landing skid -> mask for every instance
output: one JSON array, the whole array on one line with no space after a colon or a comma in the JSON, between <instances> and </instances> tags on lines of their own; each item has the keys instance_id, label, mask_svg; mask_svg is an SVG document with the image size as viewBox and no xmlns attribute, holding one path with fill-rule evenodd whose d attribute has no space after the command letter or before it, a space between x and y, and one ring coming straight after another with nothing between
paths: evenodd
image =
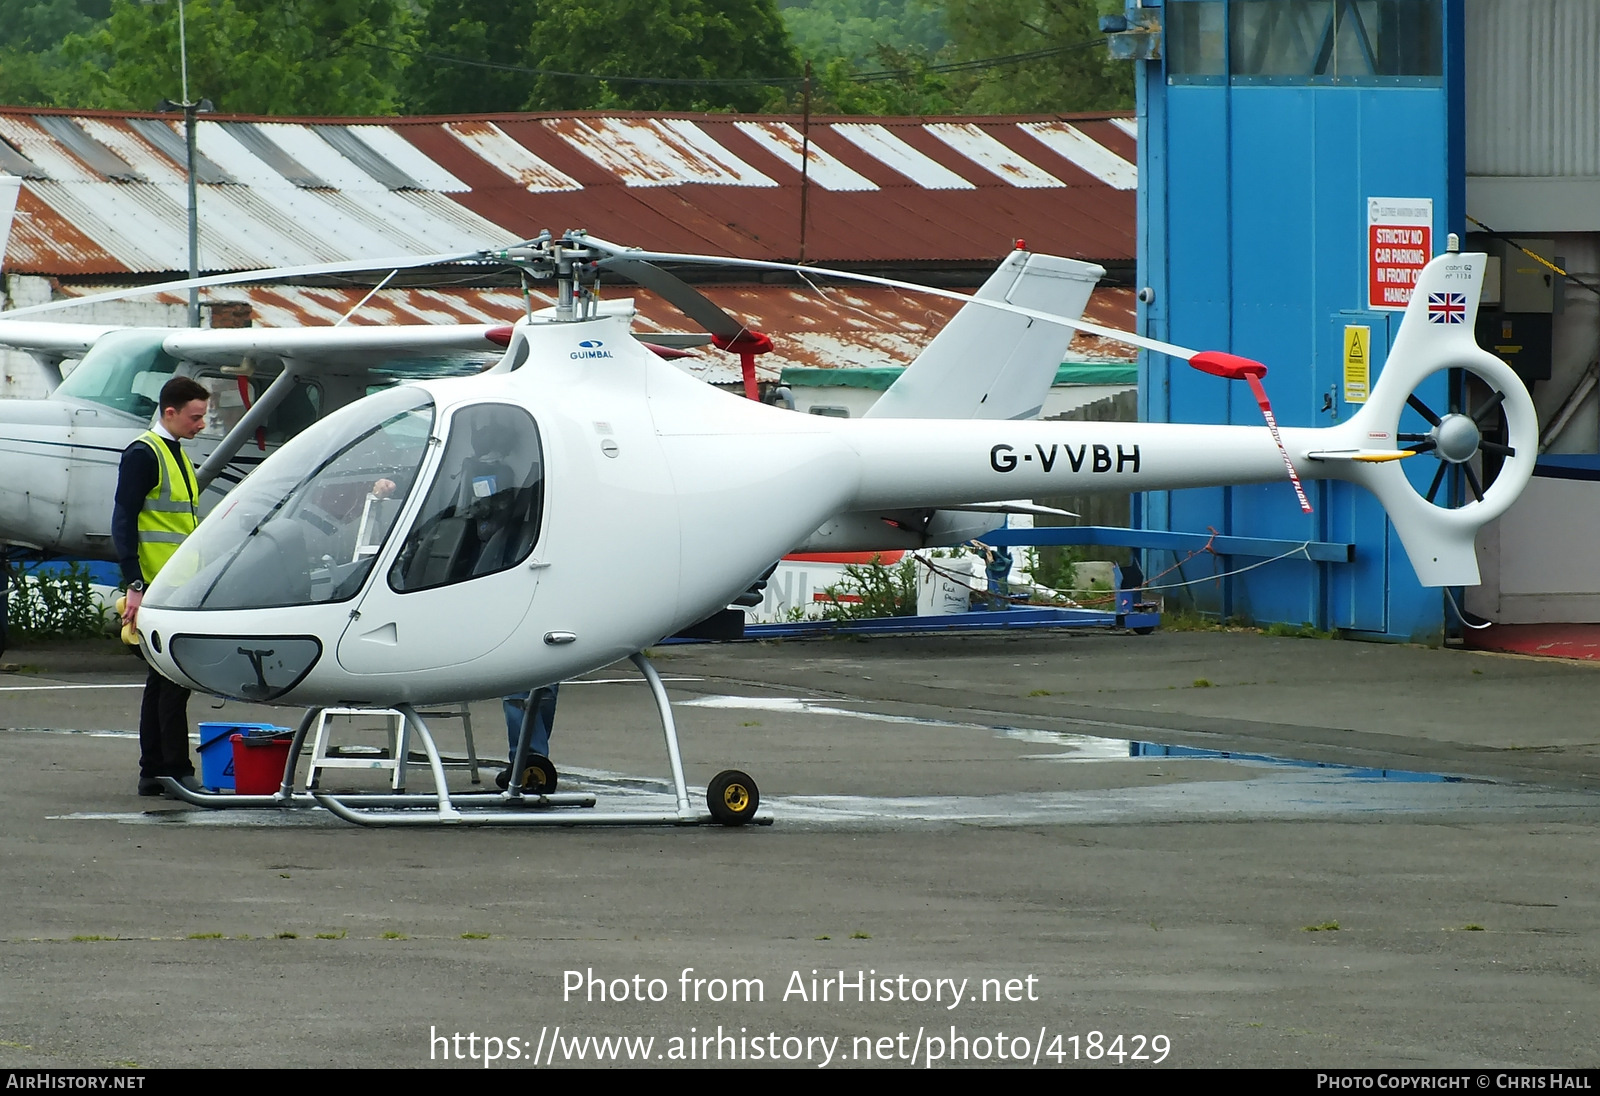
<instances>
[{"instance_id":1,"label":"landing skid","mask_svg":"<svg viewBox=\"0 0 1600 1096\"><path fill-rule=\"evenodd\" d=\"M710 785L707 811L692 806L683 771L674 717L660 676L642 652L631 657L648 684L663 731L673 782L675 809L670 812L595 812L596 796L585 793L526 794L516 784L503 793L449 793L442 761L426 723L409 703L396 706L425 751L436 789L431 793L399 794L336 794L295 789L296 772L305 741L322 708L308 709L293 734L280 790L270 795L232 795L192 791L168 776L159 778L169 793L193 806L230 809L311 809L319 806L345 821L365 826L544 826L771 825L772 814L759 811L759 798L754 782L742 772L721 772ZM527 758L533 705L529 706L511 772L522 772Z\"/></svg>"}]
</instances>

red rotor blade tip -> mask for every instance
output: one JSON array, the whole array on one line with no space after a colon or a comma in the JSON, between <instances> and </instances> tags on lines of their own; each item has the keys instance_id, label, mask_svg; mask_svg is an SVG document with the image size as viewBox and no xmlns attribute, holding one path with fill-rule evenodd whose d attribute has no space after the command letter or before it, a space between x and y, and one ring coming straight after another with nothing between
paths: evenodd
<instances>
[{"instance_id":1,"label":"red rotor blade tip","mask_svg":"<svg viewBox=\"0 0 1600 1096\"><path fill-rule=\"evenodd\" d=\"M1244 379L1251 376L1260 377L1266 375L1267 367L1261 362L1240 356L1218 351L1205 351L1195 354L1189 361L1189 365L1201 371L1233 380Z\"/></svg>"}]
</instances>

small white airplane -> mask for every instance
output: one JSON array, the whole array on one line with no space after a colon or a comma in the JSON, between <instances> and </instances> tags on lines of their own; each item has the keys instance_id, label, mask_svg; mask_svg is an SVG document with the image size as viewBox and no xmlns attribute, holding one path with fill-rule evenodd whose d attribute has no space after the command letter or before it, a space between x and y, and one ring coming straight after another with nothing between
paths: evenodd
<instances>
[{"instance_id":1,"label":"small white airplane","mask_svg":"<svg viewBox=\"0 0 1600 1096\"><path fill-rule=\"evenodd\" d=\"M1474 343L1473 326L1485 256L1448 252L1424 270L1382 373L1365 407L1346 423L1315 429L1236 426L890 417L888 413L855 420L798 415L717 392L666 365L631 338L629 301L600 304L576 269L702 258L633 252L577 234L503 252L506 259L561 280L561 306L517 324L502 360L481 376L404 384L341 409L310 427L269 458L201 524L150 587L136 623L145 657L175 680L216 695L311 708L299 735L320 706L356 704L400 709L429 752L438 789L428 814L403 813L389 821L507 823L640 822L640 816L522 809L464 813L447 792L435 749L414 705L495 696L557 682L631 656L652 685L672 764L678 808L660 822L699 822L684 784L670 707L643 650L727 607L784 554L833 522L832 547L881 547L885 519L915 529L900 517L1070 492L1167 490L1309 478L1347 479L1371 490L1385 506L1421 581L1438 586L1476 584L1475 532L1510 506L1532 474L1538 432L1531 399L1511 369ZM1225 353L1192 351L995 299L979 304L1017 318L1101 334L1179 357L1208 372L1248 381L1265 406L1261 364ZM1434 413L1414 393L1425 378L1444 370L1470 374L1490 392L1482 408ZM745 773L722 773L707 795L713 818L733 825L753 818L759 794ZM296 747L279 794L254 802L175 791L196 803L289 806ZM1412 485L1401 461L1430 452L1439 466L1426 492ZM316 801L352 821L380 822L379 814L319 792ZM1436 500L1441 482L1454 469L1472 489ZM1500 465L1486 487L1471 465L1488 452ZM1485 440L1480 421L1504 419L1505 441ZM1430 426L1426 432L1401 432L1408 406ZM636 578L624 590L613 579L622 569Z\"/></svg>"}]
</instances>

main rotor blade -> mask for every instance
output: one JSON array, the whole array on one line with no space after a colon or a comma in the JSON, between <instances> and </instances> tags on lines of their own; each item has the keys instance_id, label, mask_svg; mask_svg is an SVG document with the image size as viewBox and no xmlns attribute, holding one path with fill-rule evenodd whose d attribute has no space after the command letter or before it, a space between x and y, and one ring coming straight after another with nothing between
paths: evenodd
<instances>
[{"instance_id":1,"label":"main rotor blade","mask_svg":"<svg viewBox=\"0 0 1600 1096\"><path fill-rule=\"evenodd\" d=\"M971 303L1060 325L1074 330L1190 361L1199 351L1077 319L944 289L837 269L766 261L684 253L668 253L626 249L585 236L586 244L615 252L614 256L654 263L684 263L779 271L847 280L936 296L965 304Z\"/></svg>"},{"instance_id":2,"label":"main rotor blade","mask_svg":"<svg viewBox=\"0 0 1600 1096\"><path fill-rule=\"evenodd\" d=\"M711 334L731 341L749 329L685 281L652 263L624 255L600 260L598 264L600 268L622 274L637 284L657 294Z\"/></svg>"},{"instance_id":3,"label":"main rotor blade","mask_svg":"<svg viewBox=\"0 0 1600 1096\"><path fill-rule=\"evenodd\" d=\"M388 257L265 269L165 282L19 308L3 313L6 319L31 314L65 309L98 302L119 300L146 294L261 281L269 281L312 275L350 273L373 270L409 269L422 266L479 261L486 261L484 251L465 253L442 253L433 255Z\"/></svg>"}]
</instances>

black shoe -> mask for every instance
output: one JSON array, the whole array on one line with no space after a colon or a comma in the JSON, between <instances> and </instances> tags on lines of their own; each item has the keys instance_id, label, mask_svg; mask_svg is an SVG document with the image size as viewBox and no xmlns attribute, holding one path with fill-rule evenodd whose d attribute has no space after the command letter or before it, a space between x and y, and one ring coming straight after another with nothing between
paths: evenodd
<instances>
[{"instance_id":1,"label":"black shoe","mask_svg":"<svg viewBox=\"0 0 1600 1096\"><path fill-rule=\"evenodd\" d=\"M509 789L510 777L510 770L508 768L500 771L496 776L495 780L496 786L502 791Z\"/></svg>"},{"instance_id":2,"label":"black shoe","mask_svg":"<svg viewBox=\"0 0 1600 1096\"><path fill-rule=\"evenodd\" d=\"M166 792L160 781L152 777L141 777L138 782L137 795L144 797L159 796Z\"/></svg>"}]
</instances>

